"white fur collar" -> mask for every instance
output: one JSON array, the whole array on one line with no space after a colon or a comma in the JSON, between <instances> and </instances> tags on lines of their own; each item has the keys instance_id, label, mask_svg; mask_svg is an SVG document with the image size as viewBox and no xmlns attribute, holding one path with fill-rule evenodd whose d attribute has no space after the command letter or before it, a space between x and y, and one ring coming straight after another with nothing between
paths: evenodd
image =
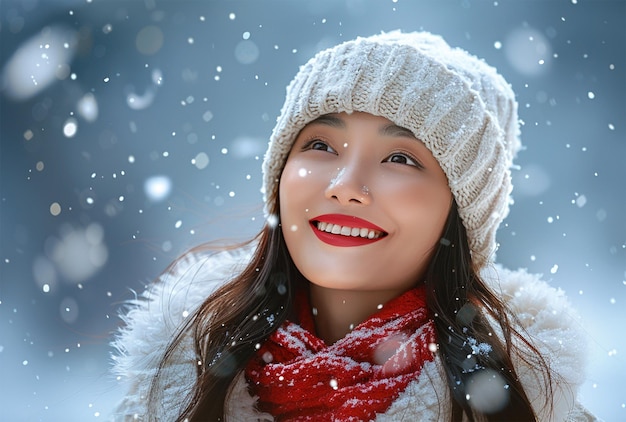
<instances>
[{"instance_id":1,"label":"white fur collar","mask_svg":"<svg viewBox=\"0 0 626 422\"><path fill-rule=\"evenodd\" d=\"M113 418L119 420L145 414L145 398L162 353L179 326L209 294L243 268L250 258L250 249L244 248L210 256L189 256L137 298L129 302L127 312L122 318L126 324L120 331L112 344L117 351L113 358L113 370L128 392ZM496 265L482 275L495 291L499 292L512 311L523 322L523 327L543 354L558 378L552 419L540 406L544 398L536 370L517 358L516 366L523 384L540 414L540 420L585 420L575 412L583 412L576 403L576 393L583 380L582 369L586 352L578 321L562 292L550 287L536 276L523 271L510 271ZM379 415L376 421L421 420L442 420L447 414L447 389L439 371L437 361L426 365L418 379L411 383L384 415ZM162 420L174 420L194 379L196 358L188 338L172 365L162 371L161 378L165 380L161 401ZM240 375L233 384L227 403L227 420L251 420L270 421L272 416L261 414L254 409L255 399L249 395L244 377Z\"/></svg>"}]
</instances>

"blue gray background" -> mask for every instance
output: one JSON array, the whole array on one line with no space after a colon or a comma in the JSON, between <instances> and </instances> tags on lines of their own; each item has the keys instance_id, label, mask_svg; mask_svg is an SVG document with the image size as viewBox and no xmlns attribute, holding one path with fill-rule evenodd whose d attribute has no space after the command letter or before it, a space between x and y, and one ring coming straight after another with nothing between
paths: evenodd
<instances>
[{"instance_id":1,"label":"blue gray background","mask_svg":"<svg viewBox=\"0 0 626 422\"><path fill-rule=\"evenodd\" d=\"M354 37L395 29L431 31L485 59L506 77L518 95L525 150L519 154L515 176L515 206L499 232L499 260L508 267L526 267L565 292L581 314L580 324L589 332L589 373L580 398L594 413L608 421L626 419L624 380L626 373L624 327L626 320L626 168L626 3L622 1L460 1L359 0L273 1L210 1L0 0L0 410L6 420L79 421L104 419L121 393L107 370L110 362L108 340L119 323L118 308L158 275L178 255L191 246L214 239L243 240L258 231L262 220L260 160L283 100L284 88L302 63L320 49Z\"/></svg>"}]
</instances>

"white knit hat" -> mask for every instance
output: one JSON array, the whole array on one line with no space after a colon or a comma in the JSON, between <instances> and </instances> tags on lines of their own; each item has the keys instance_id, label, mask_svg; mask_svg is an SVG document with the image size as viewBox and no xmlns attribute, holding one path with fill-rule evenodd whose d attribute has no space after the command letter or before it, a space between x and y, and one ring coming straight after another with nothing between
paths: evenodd
<instances>
[{"instance_id":1,"label":"white knit hat","mask_svg":"<svg viewBox=\"0 0 626 422\"><path fill-rule=\"evenodd\" d=\"M279 178L291 148L300 130L308 123L325 114L358 111L384 117L396 124L412 131L432 153L447 176L450 188L458 206L460 216L466 229L474 262L482 267L492 258L496 248L495 234L498 226L508 213L511 192L510 169L514 157L520 147L517 105L511 86L492 67L461 49L452 48L440 37L425 32L403 33L396 31L346 42L319 53L302 67L287 88L286 99L272 134L263 164L265 213L275 212Z\"/></svg>"}]
</instances>

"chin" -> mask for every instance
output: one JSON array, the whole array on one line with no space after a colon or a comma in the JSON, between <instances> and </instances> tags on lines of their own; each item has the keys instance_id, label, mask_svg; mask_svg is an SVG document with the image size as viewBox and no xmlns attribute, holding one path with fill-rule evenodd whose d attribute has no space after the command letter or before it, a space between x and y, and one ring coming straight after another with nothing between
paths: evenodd
<instances>
[{"instance_id":1,"label":"chin","mask_svg":"<svg viewBox=\"0 0 626 422\"><path fill-rule=\"evenodd\" d=\"M340 280L326 279L322 281L309 280L310 283L323 288L341 290L351 290L355 291L362 290L366 290L366 289L362 282L358 282L350 280Z\"/></svg>"}]
</instances>

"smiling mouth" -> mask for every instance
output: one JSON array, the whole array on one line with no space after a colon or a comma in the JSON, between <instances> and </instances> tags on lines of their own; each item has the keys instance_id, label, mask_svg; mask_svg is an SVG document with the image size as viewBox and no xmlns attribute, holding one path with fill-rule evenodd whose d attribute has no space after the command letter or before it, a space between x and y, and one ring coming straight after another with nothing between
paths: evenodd
<instances>
[{"instance_id":1,"label":"smiling mouth","mask_svg":"<svg viewBox=\"0 0 626 422\"><path fill-rule=\"evenodd\" d=\"M320 231L332 234L372 240L383 237L387 234L381 231L365 228L345 226L321 221L312 221L313 225Z\"/></svg>"}]
</instances>

